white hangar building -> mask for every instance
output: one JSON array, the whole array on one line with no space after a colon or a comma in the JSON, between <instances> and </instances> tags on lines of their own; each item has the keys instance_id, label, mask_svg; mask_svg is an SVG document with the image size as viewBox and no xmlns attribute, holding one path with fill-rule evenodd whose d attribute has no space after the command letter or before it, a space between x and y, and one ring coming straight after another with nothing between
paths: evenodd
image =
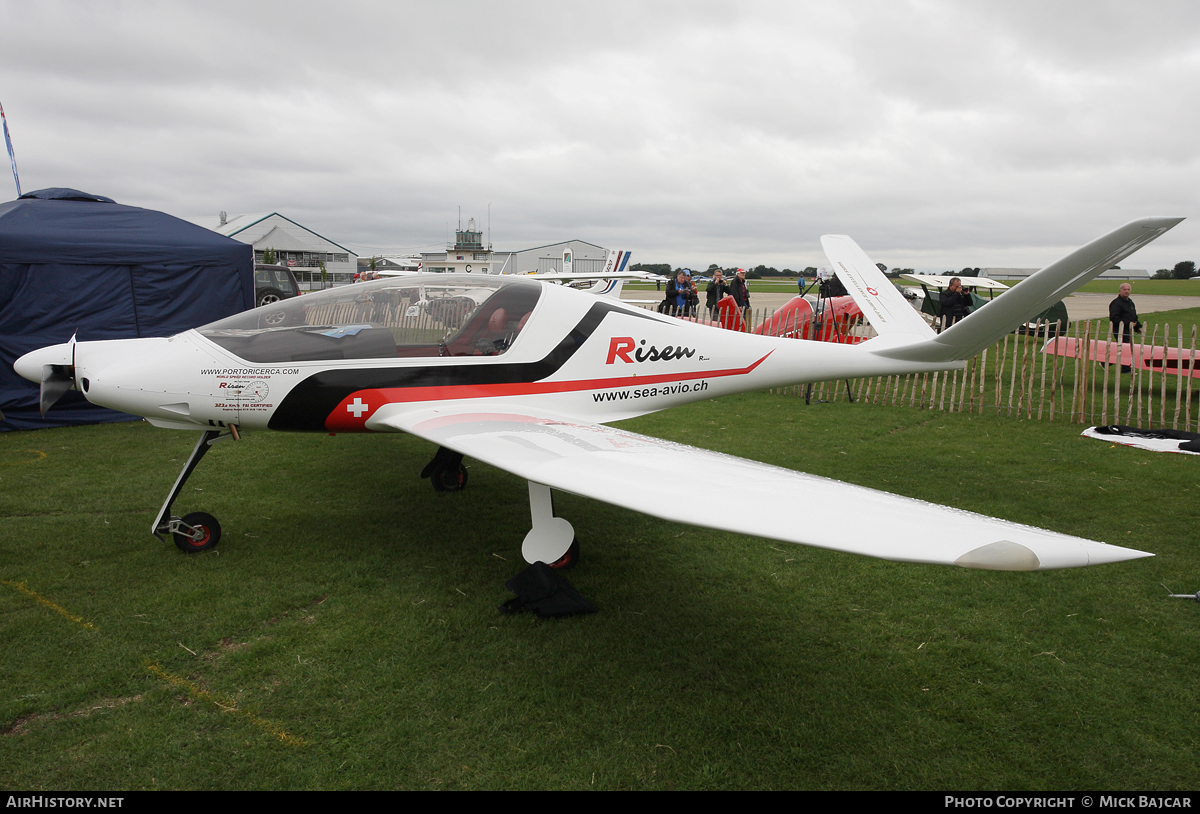
<instances>
[{"instance_id":1,"label":"white hangar building","mask_svg":"<svg viewBox=\"0 0 1200 814\"><path fill-rule=\"evenodd\" d=\"M511 273L565 271L569 261L570 271L577 273L597 273L603 270L606 250L602 247L580 240L570 240L562 242L508 253L508 266L505 271Z\"/></svg>"},{"instance_id":2,"label":"white hangar building","mask_svg":"<svg viewBox=\"0 0 1200 814\"><path fill-rule=\"evenodd\" d=\"M269 249L275 250L276 262L291 268L301 283L321 283L319 263L323 261L331 284L350 283L357 268L357 255L345 248L276 212L228 215L222 211L218 216L192 217L183 219L239 241L253 245L257 264L263 262L264 252Z\"/></svg>"}]
</instances>

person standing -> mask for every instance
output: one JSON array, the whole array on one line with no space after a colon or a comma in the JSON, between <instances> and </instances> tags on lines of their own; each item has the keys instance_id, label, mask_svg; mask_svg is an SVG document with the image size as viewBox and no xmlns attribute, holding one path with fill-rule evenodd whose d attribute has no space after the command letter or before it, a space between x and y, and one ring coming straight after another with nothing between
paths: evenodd
<instances>
[{"instance_id":1,"label":"person standing","mask_svg":"<svg viewBox=\"0 0 1200 814\"><path fill-rule=\"evenodd\" d=\"M669 281L667 285L665 299L661 309L665 313L680 316L685 316L689 314L695 301L692 297L696 297L694 286L689 280L685 269L679 269L675 278Z\"/></svg>"},{"instance_id":2,"label":"person standing","mask_svg":"<svg viewBox=\"0 0 1200 814\"><path fill-rule=\"evenodd\" d=\"M687 303L685 307L685 316L691 317L695 317L698 309L699 297L698 289L693 277L691 270L684 268L687 286Z\"/></svg>"},{"instance_id":3,"label":"person standing","mask_svg":"<svg viewBox=\"0 0 1200 814\"><path fill-rule=\"evenodd\" d=\"M1135 305L1131 298L1131 285L1127 283L1120 284L1118 297L1111 302L1109 308L1109 316L1114 339L1122 335L1121 326L1123 326L1123 341L1132 345L1132 334L1136 332L1140 333L1142 325L1138 319Z\"/></svg>"},{"instance_id":4,"label":"person standing","mask_svg":"<svg viewBox=\"0 0 1200 814\"><path fill-rule=\"evenodd\" d=\"M940 293L940 297L942 328L944 330L961 320L969 313L972 302L970 294L964 290L959 277L952 277L947 289Z\"/></svg>"},{"instance_id":5,"label":"person standing","mask_svg":"<svg viewBox=\"0 0 1200 814\"><path fill-rule=\"evenodd\" d=\"M750 297L746 281L746 270L743 268L738 268L735 276L730 286L730 293L733 297L739 309L744 311L750 308Z\"/></svg>"},{"instance_id":6,"label":"person standing","mask_svg":"<svg viewBox=\"0 0 1200 814\"><path fill-rule=\"evenodd\" d=\"M713 275L713 279L708 283L706 291L706 309L710 317L713 316L721 298L730 293L732 287L724 280L722 269L716 269Z\"/></svg>"},{"instance_id":7,"label":"person standing","mask_svg":"<svg viewBox=\"0 0 1200 814\"><path fill-rule=\"evenodd\" d=\"M1138 319L1135 305L1131 298L1131 283L1122 283L1119 287L1118 297L1111 302L1109 308L1109 315L1113 339L1120 339L1129 346L1132 352L1133 334L1141 332L1142 324ZM1121 369L1123 373L1129 373L1133 370L1130 365L1122 365Z\"/></svg>"}]
</instances>

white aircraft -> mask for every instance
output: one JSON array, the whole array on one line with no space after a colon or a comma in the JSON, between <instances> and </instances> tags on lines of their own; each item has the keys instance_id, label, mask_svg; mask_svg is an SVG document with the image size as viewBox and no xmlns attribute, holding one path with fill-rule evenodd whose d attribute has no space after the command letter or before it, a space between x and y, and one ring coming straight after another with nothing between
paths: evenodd
<instances>
[{"instance_id":1,"label":"white aircraft","mask_svg":"<svg viewBox=\"0 0 1200 814\"><path fill-rule=\"evenodd\" d=\"M440 490L458 490L466 484L465 454L527 479L532 521L521 550L526 560L568 565L579 553L572 524L553 514L552 488L621 505L664 519L894 560L1005 570L1051 569L1120 561L1150 554L956 510L610 428L605 423L732 393L822 380L955 369L1023 321L1171 228L1182 219L1150 218L1129 223L1069 254L937 336L850 237L821 238L831 263L880 336L857 345L801 341L720 330L518 276L433 274L381 280L282 301L166 338L70 342L29 353L15 363L18 373L42 384L42 412L73 385L94 403L140 415L158 427L200 431L199 441L150 529L158 538L171 533L181 551L201 551L218 543L221 525L203 511L175 517L170 510L187 478L213 443L248 429L335 432L408 432L440 446L424 472ZM740 484L738 512L713 504L662 500L662 486L684 473L692 480ZM803 523L795 515L795 500L804 497Z\"/></svg>"},{"instance_id":2,"label":"white aircraft","mask_svg":"<svg viewBox=\"0 0 1200 814\"><path fill-rule=\"evenodd\" d=\"M948 288L952 279L961 279L966 287L990 292L1003 291L1009 288L1007 284L987 278L979 277L962 277L958 275L932 275L900 274L901 278L909 281L939 289Z\"/></svg>"},{"instance_id":3,"label":"white aircraft","mask_svg":"<svg viewBox=\"0 0 1200 814\"><path fill-rule=\"evenodd\" d=\"M375 270L374 273L376 277L396 276L403 276L421 272L423 264L418 257L386 257L382 258L390 264L388 267Z\"/></svg>"},{"instance_id":4,"label":"white aircraft","mask_svg":"<svg viewBox=\"0 0 1200 814\"><path fill-rule=\"evenodd\" d=\"M631 251L606 250L606 258L602 270L598 272L527 272L522 276L569 287L595 295L620 300L624 283L630 280L657 282L666 282L666 277L649 272L626 270ZM649 300L626 300L635 303L652 302Z\"/></svg>"}]
</instances>

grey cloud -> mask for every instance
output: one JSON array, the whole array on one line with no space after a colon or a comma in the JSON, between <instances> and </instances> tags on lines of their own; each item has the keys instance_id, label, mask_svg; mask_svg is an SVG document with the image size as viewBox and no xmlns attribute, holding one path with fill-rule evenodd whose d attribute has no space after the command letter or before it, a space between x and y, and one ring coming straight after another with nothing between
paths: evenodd
<instances>
[{"instance_id":1,"label":"grey cloud","mask_svg":"<svg viewBox=\"0 0 1200 814\"><path fill-rule=\"evenodd\" d=\"M178 214L278 210L347 245L407 247L440 244L459 206L482 221L491 202L494 241L505 248L575 237L634 250L638 259L701 267L710 262L799 266L824 263L817 240L825 232L850 233L884 263L929 266L1037 264L1134 216L1192 212L1198 178L1191 101L1198 87L1200 13L1189 4L871 2L823 3L503 4L93 3L0 4L0 92L13 132L25 188L74 186ZM1189 222L1131 260L1155 268L1195 255L1195 231Z\"/></svg>"}]
</instances>

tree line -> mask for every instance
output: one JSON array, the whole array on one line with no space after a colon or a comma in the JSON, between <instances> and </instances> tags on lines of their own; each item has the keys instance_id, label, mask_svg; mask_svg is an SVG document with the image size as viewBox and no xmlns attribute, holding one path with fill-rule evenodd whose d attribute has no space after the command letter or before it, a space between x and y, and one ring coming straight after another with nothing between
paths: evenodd
<instances>
[{"instance_id":1,"label":"tree line","mask_svg":"<svg viewBox=\"0 0 1200 814\"><path fill-rule=\"evenodd\" d=\"M1182 261L1174 265L1173 269L1159 269L1153 276L1154 279L1188 279L1196 275L1196 265L1194 261Z\"/></svg>"}]
</instances>

